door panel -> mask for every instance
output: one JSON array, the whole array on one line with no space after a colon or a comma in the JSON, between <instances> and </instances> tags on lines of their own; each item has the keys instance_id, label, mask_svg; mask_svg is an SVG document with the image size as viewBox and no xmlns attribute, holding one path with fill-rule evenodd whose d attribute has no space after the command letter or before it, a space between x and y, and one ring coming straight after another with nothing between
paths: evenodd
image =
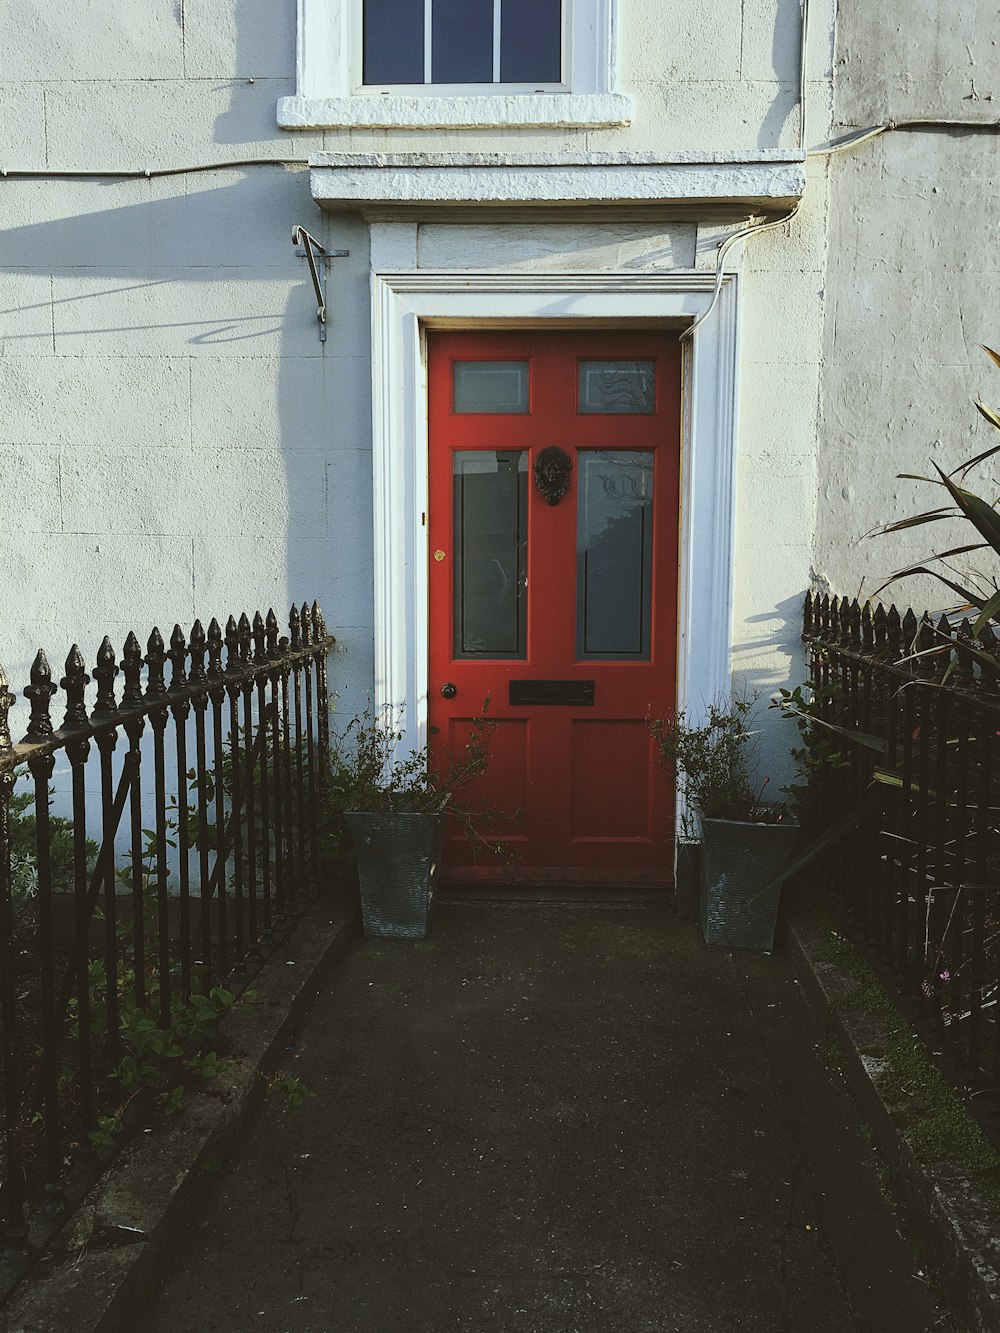
<instances>
[{"instance_id":1,"label":"door panel","mask_svg":"<svg viewBox=\"0 0 1000 1333\"><path fill-rule=\"evenodd\" d=\"M523 815L508 839L517 858L509 870L476 859L465 838L452 833L446 839L444 874L454 882L488 879L546 883L666 884L672 875L672 792L653 760L645 718L672 708L675 698L680 381L678 336L668 332L430 333L428 340L430 487L429 514L429 718L432 750L459 750L486 697L498 724L488 772L477 790L464 795ZM548 503L532 471L542 451L554 445L568 455L571 467L567 492L556 504ZM452 698L440 694L445 683L455 686Z\"/></svg>"}]
</instances>

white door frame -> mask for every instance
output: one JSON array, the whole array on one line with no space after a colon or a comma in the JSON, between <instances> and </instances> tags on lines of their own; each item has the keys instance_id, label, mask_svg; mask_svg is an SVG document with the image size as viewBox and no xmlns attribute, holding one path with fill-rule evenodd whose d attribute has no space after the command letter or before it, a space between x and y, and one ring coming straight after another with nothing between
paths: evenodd
<instances>
[{"instance_id":1,"label":"white door frame","mask_svg":"<svg viewBox=\"0 0 1000 1333\"><path fill-rule=\"evenodd\" d=\"M428 504L427 403L425 331L428 327L596 326L622 320L661 324L690 324L709 309L715 284L715 273L685 270L667 273L605 272L597 274L410 271L372 269L372 393L373 397L375 705L396 709L406 749L423 747L427 739L428 665L428 560L426 518ZM695 717L730 690L739 315L738 278L727 275L711 317L683 344L680 564L678 627L678 705Z\"/></svg>"}]
</instances>

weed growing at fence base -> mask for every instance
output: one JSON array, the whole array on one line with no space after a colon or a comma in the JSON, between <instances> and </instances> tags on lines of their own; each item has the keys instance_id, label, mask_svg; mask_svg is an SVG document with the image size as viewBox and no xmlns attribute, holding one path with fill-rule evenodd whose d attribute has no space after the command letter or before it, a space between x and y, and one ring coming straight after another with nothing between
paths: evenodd
<instances>
[{"instance_id":1,"label":"weed growing at fence base","mask_svg":"<svg viewBox=\"0 0 1000 1333\"><path fill-rule=\"evenodd\" d=\"M962 1100L935 1065L924 1046L860 953L833 929L827 928L824 941L816 953L819 961L832 965L853 984L842 1009L874 1020L884 1035L864 1053L884 1061L885 1071L879 1078L879 1093L889 1104L904 1108L906 1119L905 1139L919 1162L926 1166L948 1163L981 1180L991 1203L1000 1206L1000 1157Z\"/></svg>"}]
</instances>

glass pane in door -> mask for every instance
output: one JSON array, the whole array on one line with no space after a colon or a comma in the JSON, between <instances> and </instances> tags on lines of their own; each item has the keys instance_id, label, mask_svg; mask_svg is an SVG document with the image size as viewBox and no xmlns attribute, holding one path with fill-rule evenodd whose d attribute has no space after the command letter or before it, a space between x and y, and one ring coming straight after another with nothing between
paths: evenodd
<instances>
[{"instance_id":1,"label":"glass pane in door","mask_svg":"<svg viewBox=\"0 0 1000 1333\"><path fill-rule=\"evenodd\" d=\"M650 648L651 606L653 451L614 451L584 450L578 454L577 564L577 653L579 658L648 660Z\"/></svg>"},{"instance_id":2,"label":"glass pane in door","mask_svg":"<svg viewBox=\"0 0 1000 1333\"><path fill-rule=\"evenodd\" d=\"M454 624L453 653L456 659L483 657L517 659L526 657L526 613L527 499L528 493L527 452L522 450L456 451L453 456L454 498Z\"/></svg>"},{"instance_id":3,"label":"glass pane in door","mask_svg":"<svg viewBox=\"0 0 1000 1333\"><path fill-rule=\"evenodd\" d=\"M455 361L453 371L453 409L456 414L472 413L481 414L526 414L529 410L529 367L527 361Z\"/></svg>"},{"instance_id":4,"label":"glass pane in door","mask_svg":"<svg viewBox=\"0 0 1000 1333\"><path fill-rule=\"evenodd\" d=\"M615 361L606 360L580 360L578 374L578 413L627 414L650 415L655 413L655 362L650 360Z\"/></svg>"}]
</instances>

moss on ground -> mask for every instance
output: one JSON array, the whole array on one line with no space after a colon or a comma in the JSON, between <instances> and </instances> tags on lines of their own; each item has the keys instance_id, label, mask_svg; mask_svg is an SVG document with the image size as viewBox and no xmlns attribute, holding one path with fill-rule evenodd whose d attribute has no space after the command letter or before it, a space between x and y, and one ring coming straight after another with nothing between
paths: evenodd
<instances>
[{"instance_id":1,"label":"moss on ground","mask_svg":"<svg viewBox=\"0 0 1000 1333\"><path fill-rule=\"evenodd\" d=\"M859 951L826 920L822 924L824 938L817 951L817 960L833 967L853 984L840 1009L875 1020L885 1035L864 1052L882 1061L885 1069L878 1082L884 1100L906 1109L905 1139L918 1161L925 1166L948 1164L978 1178L989 1203L1000 1208L1000 1157L956 1090L948 1082Z\"/></svg>"}]
</instances>

